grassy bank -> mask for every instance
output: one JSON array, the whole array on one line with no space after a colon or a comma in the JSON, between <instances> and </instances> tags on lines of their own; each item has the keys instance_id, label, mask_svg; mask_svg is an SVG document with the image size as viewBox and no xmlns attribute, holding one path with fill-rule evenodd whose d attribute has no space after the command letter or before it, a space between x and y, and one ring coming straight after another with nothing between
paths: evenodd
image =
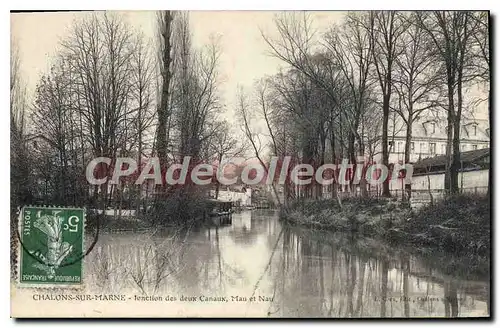
<instances>
[{"instance_id":1,"label":"grassy bank","mask_svg":"<svg viewBox=\"0 0 500 328\"><path fill-rule=\"evenodd\" d=\"M490 258L490 247L491 243L490 228L491 214L489 197L473 195L458 195L460 196L449 197L432 206L428 206L413 214L410 220L404 221L398 226L391 230L391 236L394 242L408 244L420 249L425 252L429 249L435 249L443 253L453 254L462 259L467 259L471 266Z\"/></svg>"},{"instance_id":2,"label":"grassy bank","mask_svg":"<svg viewBox=\"0 0 500 328\"><path fill-rule=\"evenodd\" d=\"M387 199L363 198L351 198L343 200L341 205L335 200L302 200L291 204L286 210L281 212L281 218L289 223L313 228L321 230L357 232L371 235L376 234L384 234L396 224L401 221L408 219L411 214L410 209L403 204Z\"/></svg>"},{"instance_id":3,"label":"grassy bank","mask_svg":"<svg viewBox=\"0 0 500 328\"><path fill-rule=\"evenodd\" d=\"M292 204L287 210L281 213L281 218L293 225L299 225L321 230L349 232L364 235L381 240L390 245L410 248L414 253L418 253L431 259L446 259L445 271L463 270L477 275L484 276L489 274L490 244L490 204L488 196L466 195L460 195L447 198L416 211L412 211L402 204L385 199L367 199L355 198L343 201L342 207L334 200L303 201Z\"/></svg>"}]
</instances>

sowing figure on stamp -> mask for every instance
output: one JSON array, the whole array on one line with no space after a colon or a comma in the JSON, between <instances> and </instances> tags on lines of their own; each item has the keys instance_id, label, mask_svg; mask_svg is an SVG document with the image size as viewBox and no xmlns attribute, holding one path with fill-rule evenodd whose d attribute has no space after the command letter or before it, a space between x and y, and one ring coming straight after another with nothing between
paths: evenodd
<instances>
[{"instance_id":1,"label":"sowing figure on stamp","mask_svg":"<svg viewBox=\"0 0 500 328\"><path fill-rule=\"evenodd\" d=\"M55 271L59 266L63 260L65 258L71 253L73 246L62 240L62 225L64 218L57 215L60 211L53 211L53 215L41 215L41 211L38 211L37 218L34 223L34 226L41 231L47 236L47 253L45 257L45 264L40 263L36 263L35 266L36 267L47 272L49 278L52 279L55 275Z\"/></svg>"}]
</instances>

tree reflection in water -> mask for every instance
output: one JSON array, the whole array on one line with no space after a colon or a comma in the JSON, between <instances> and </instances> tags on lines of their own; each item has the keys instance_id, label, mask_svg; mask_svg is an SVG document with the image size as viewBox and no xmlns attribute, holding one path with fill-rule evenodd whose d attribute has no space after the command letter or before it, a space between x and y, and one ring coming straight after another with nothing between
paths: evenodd
<instances>
[{"instance_id":1,"label":"tree reflection in water","mask_svg":"<svg viewBox=\"0 0 500 328\"><path fill-rule=\"evenodd\" d=\"M403 251L385 246L372 240L347 234L320 232L286 226L281 223L274 211L253 211L234 214L232 226L204 228L177 235L173 233L104 235L95 250L85 260L86 269L90 271L85 286L93 292L125 292L147 294L201 295L226 296L264 296L272 298L272 302L244 302L233 309L240 315L250 314L259 316L296 317L429 317L436 316L447 317L489 315L489 283L463 280L442 274L437 269L426 266L421 260ZM194 304L190 311L196 315L197 308Z\"/></svg>"}]
</instances>

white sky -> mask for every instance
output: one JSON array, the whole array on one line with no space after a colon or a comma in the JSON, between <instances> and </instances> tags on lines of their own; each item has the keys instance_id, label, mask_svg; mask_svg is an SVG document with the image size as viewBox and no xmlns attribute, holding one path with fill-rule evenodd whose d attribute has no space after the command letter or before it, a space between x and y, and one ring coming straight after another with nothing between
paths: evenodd
<instances>
[{"instance_id":1,"label":"white sky","mask_svg":"<svg viewBox=\"0 0 500 328\"><path fill-rule=\"evenodd\" d=\"M229 116L233 108L238 84L249 87L259 78L276 73L282 63L277 59L267 55L268 48L261 36L261 29L267 33L273 33L274 29L273 16L277 13L270 11L192 11L190 15L190 21L193 34L193 45L198 46L208 43L211 35L220 35L221 51L220 72L222 96L227 107ZM76 17L90 14L85 12L45 13L11 14L11 35L19 47L23 75L28 85L28 90L33 94L38 80L41 74L48 71L57 48L60 39L65 37L69 32L69 28ZM119 13L135 28L142 30L147 37L155 38L155 11L124 11ZM344 12L323 12L312 12L314 26L319 32L323 31L333 23L341 20Z\"/></svg>"},{"instance_id":2,"label":"white sky","mask_svg":"<svg viewBox=\"0 0 500 328\"><path fill-rule=\"evenodd\" d=\"M268 54L269 49L261 35L261 30L268 35L274 35L276 31L273 20L276 11L190 11L190 18L191 29L193 34L193 45L198 47L208 43L212 35L220 35L221 56L219 67L222 97L226 108L226 113L225 117L229 122L233 122L233 131L239 134L239 125L235 118L234 111L236 100L237 88L239 84L247 87L247 91L251 91L251 87L256 80L266 75L271 75L277 72L282 62ZM57 51L59 41L68 34L73 20L84 15L90 15L92 12L61 12L59 13L33 13L11 14L11 36L19 48L23 76L27 84L29 94L33 95L37 83L41 74L47 72ZM156 34L155 28L156 16L155 11L120 11L120 15L134 28L142 31L146 37L154 38ZM333 24L341 21L345 13L340 11L316 11L311 13L313 26L319 36ZM476 119L487 119L487 103L483 102L474 113ZM256 131L265 134L265 125L262 120L257 119L252 125ZM266 135L261 141L265 143ZM477 94L478 90L472 93Z\"/></svg>"}]
</instances>

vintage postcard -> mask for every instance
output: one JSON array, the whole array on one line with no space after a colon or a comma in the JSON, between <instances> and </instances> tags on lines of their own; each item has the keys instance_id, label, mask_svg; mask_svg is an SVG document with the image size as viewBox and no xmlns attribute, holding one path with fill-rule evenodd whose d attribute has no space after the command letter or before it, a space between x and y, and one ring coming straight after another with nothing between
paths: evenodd
<instances>
[{"instance_id":1,"label":"vintage postcard","mask_svg":"<svg viewBox=\"0 0 500 328\"><path fill-rule=\"evenodd\" d=\"M489 11L160 11L11 12L10 140L11 318L424 318L490 318L491 281L490 58L490 20Z\"/></svg>"}]
</instances>

